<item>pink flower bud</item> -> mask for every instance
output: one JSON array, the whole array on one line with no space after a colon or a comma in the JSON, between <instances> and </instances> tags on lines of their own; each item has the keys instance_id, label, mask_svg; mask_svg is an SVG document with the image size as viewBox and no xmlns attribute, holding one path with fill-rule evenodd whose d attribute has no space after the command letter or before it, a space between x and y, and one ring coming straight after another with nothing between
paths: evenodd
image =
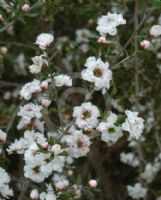
<instances>
[{"instance_id":1,"label":"pink flower bud","mask_svg":"<svg viewBox=\"0 0 161 200\"><path fill-rule=\"evenodd\" d=\"M49 145L47 142L43 144L42 143L42 148L47 149Z\"/></svg>"},{"instance_id":2,"label":"pink flower bud","mask_svg":"<svg viewBox=\"0 0 161 200\"><path fill-rule=\"evenodd\" d=\"M55 154L56 155L60 154L61 152L61 146L58 144L56 144L51 147L51 152Z\"/></svg>"},{"instance_id":3,"label":"pink flower bud","mask_svg":"<svg viewBox=\"0 0 161 200\"><path fill-rule=\"evenodd\" d=\"M48 82L46 81L42 81L41 86L42 90L47 90L48 88Z\"/></svg>"},{"instance_id":4,"label":"pink flower bud","mask_svg":"<svg viewBox=\"0 0 161 200\"><path fill-rule=\"evenodd\" d=\"M0 136L0 142L5 142L6 140L6 135L2 136Z\"/></svg>"},{"instance_id":5,"label":"pink flower bud","mask_svg":"<svg viewBox=\"0 0 161 200\"><path fill-rule=\"evenodd\" d=\"M90 180L88 183L91 188L96 188L97 186L97 181L95 180Z\"/></svg>"},{"instance_id":6,"label":"pink flower bud","mask_svg":"<svg viewBox=\"0 0 161 200\"><path fill-rule=\"evenodd\" d=\"M108 44L108 42L106 38L102 36L96 41L99 43L104 44Z\"/></svg>"},{"instance_id":7,"label":"pink flower bud","mask_svg":"<svg viewBox=\"0 0 161 200\"><path fill-rule=\"evenodd\" d=\"M39 195L38 190L34 189L35 190L32 190L30 194L30 198L34 200L38 200L39 199Z\"/></svg>"},{"instance_id":8,"label":"pink flower bud","mask_svg":"<svg viewBox=\"0 0 161 200\"><path fill-rule=\"evenodd\" d=\"M21 12L28 13L30 11L30 7L29 4L24 4L21 9L23 11Z\"/></svg>"},{"instance_id":9,"label":"pink flower bud","mask_svg":"<svg viewBox=\"0 0 161 200\"><path fill-rule=\"evenodd\" d=\"M146 40L144 40L140 42L140 46L144 49L146 50L149 49L150 45L150 41Z\"/></svg>"}]
</instances>

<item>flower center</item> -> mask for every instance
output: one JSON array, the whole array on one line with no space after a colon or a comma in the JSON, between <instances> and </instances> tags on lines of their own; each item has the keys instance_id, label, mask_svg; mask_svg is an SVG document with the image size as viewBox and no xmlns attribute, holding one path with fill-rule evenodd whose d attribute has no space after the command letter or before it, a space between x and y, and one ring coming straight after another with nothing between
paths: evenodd
<instances>
[{"instance_id":1,"label":"flower center","mask_svg":"<svg viewBox=\"0 0 161 200\"><path fill-rule=\"evenodd\" d=\"M107 22L110 22L108 23L113 22L115 21L115 18L113 17L108 17Z\"/></svg>"},{"instance_id":2,"label":"flower center","mask_svg":"<svg viewBox=\"0 0 161 200\"><path fill-rule=\"evenodd\" d=\"M82 148L83 146L83 142L81 140L77 140L77 146L78 148Z\"/></svg>"},{"instance_id":3,"label":"flower center","mask_svg":"<svg viewBox=\"0 0 161 200\"><path fill-rule=\"evenodd\" d=\"M98 77L102 77L102 72L99 68L95 68L93 71L94 76Z\"/></svg>"},{"instance_id":4,"label":"flower center","mask_svg":"<svg viewBox=\"0 0 161 200\"><path fill-rule=\"evenodd\" d=\"M26 111L31 112L32 110L32 108L27 108Z\"/></svg>"},{"instance_id":5,"label":"flower center","mask_svg":"<svg viewBox=\"0 0 161 200\"><path fill-rule=\"evenodd\" d=\"M82 113L83 117L83 119L86 119L91 117L91 112L87 110Z\"/></svg>"},{"instance_id":6,"label":"flower center","mask_svg":"<svg viewBox=\"0 0 161 200\"><path fill-rule=\"evenodd\" d=\"M112 134L113 132L114 134L115 129L111 127L111 128L108 129L108 133Z\"/></svg>"},{"instance_id":7,"label":"flower center","mask_svg":"<svg viewBox=\"0 0 161 200\"><path fill-rule=\"evenodd\" d=\"M33 170L35 173L39 173L40 171L40 170L39 166L37 166L33 168Z\"/></svg>"}]
</instances>

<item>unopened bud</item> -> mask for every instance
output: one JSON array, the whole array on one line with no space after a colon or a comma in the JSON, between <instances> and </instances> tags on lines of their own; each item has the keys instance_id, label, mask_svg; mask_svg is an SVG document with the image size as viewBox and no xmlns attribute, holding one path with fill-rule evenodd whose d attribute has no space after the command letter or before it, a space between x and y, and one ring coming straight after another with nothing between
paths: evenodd
<instances>
[{"instance_id":1,"label":"unopened bud","mask_svg":"<svg viewBox=\"0 0 161 200\"><path fill-rule=\"evenodd\" d=\"M144 40L140 42L140 46L144 49L146 50L149 49L150 45L150 41L146 40Z\"/></svg>"},{"instance_id":2,"label":"unopened bud","mask_svg":"<svg viewBox=\"0 0 161 200\"><path fill-rule=\"evenodd\" d=\"M39 199L39 195L38 190L34 189L35 190L32 190L30 194L30 198L34 200L38 200Z\"/></svg>"},{"instance_id":3,"label":"unopened bud","mask_svg":"<svg viewBox=\"0 0 161 200\"><path fill-rule=\"evenodd\" d=\"M41 86L41 87L43 90L47 90L48 88L48 82L46 81L42 81Z\"/></svg>"},{"instance_id":4,"label":"unopened bud","mask_svg":"<svg viewBox=\"0 0 161 200\"><path fill-rule=\"evenodd\" d=\"M106 38L102 36L96 41L99 43L104 44L108 44L108 42Z\"/></svg>"},{"instance_id":5,"label":"unopened bud","mask_svg":"<svg viewBox=\"0 0 161 200\"><path fill-rule=\"evenodd\" d=\"M97 181L95 180L90 180L88 183L91 188L96 188L97 186Z\"/></svg>"},{"instance_id":6,"label":"unopened bud","mask_svg":"<svg viewBox=\"0 0 161 200\"><path fill-rule=\"evenodd\" d=\"M30 11L30 7L29 4L24 4L21 9L22 9L22 12L27 13Z\"/></svg>"},{"instance_id":7,"label":"unopened bud","mask_svg":"<svg viewBox=\"0 0 161 200\"><path fill-rule=\"evenodd\" d=\"M61 146L58 144L56 144L51 147L51 152L55 154L56 155L60 154L61 152Z\"/></svg>"},{"instance_id":8,"label":"unopened bud","mask_svg":"<svg viewBox=\"0 0 161 200\"><path fill-rule=\"evenodd\" d=\"M43 144L42 143L42 148L47 149L49 145L47 142Z\"/></svg>"}]
</instances>

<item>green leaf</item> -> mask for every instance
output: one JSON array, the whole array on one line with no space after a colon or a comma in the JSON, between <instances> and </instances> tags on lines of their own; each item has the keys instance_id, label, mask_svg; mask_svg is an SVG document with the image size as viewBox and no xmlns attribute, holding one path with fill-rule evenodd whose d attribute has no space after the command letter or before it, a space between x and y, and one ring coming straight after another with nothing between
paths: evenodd
<instances>
[{"instance_id":1,"label":"green leaf","mask_svg":"<svg viewBox=\"0 0 161 200\"><path fill-rule=\"evenodd\" d=\"M158 9L161 8L161 1L157 0L153 2L152 5L153 7Z\"/></svg>"}]
</instances>

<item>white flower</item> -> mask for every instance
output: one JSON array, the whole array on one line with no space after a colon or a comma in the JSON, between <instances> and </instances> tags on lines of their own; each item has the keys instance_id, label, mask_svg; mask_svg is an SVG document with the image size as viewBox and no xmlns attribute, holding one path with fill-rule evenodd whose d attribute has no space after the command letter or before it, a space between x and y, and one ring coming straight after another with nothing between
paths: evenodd
<instances>
[{"instance_id":1,"label":"white flower","mask_svg":"<svg viewBox=\"0 0 161 200\"><path fill-rule=\"evenodd\" d=\"M73 113L73 117L77 119L75 119L75 124L80 128L85 129L83 128L87 128L91 129L96 127L98 123L98 118L100 115L100 113L97 107L90 102L85 102L87 103L82 103L81 106L78 106L74 107Z\"/></svg>"},{"instance_id":2,"label":"white flower","mask_svg":"<svg viewBox=\"0 0 161 200\"><path fill-rule=\"evenodd\" d=\"M10 178L6 171L2 168L0 166L0 178L1 176L0 181L0 192L1 196L8 199L9 197L13 196L13 192L11 188L10 190L8 183L9 185L10 179Z\"/></svg>"},{"instance_id":3,"label":"white flower","mask_svg":"<svg viewBox=\"0 0 161 200\"><path fill-rule=\"evenodd\" d=\"M23 105L25 106L20 106L20 110L17 115L22 117L23 118L30 118L28 119L36 118L40 119L42 116L41 109L42 111L42 106L32 103L28 103L28 104Z\"/></svg>"},{"instance_id":4,"label":"white flower","mask_svg":"<svg viewBox=\"0 0 161 200\"><path fill-rule=\"evenodd\" d=\"M99 43L104 44L108 44L109 43L107 39L105 37L102 36L100 37L99 38L97 41Z\"/></svg>"},{"instance_id":5,"label":"white flower","mask_svg":"<svg viewBox=\"0 0 161 200\"><path fill-rule=\"evenodd\" d=\"M146 50L149 49L150 45L150 41L146 40L144 40L140 42L140 46L144 49Z\"/></svg>"},{"instance_id":6,"label":"white flower","mask_svg":"<svg viewBox=\"0 0 161 200\"><path fill-rule=\"evenodd\" d=\"M139 159L132 153L126 153L122 152L120 155L120 160L124 163L129 165L133 167L135 167L139 166Z\"/></svg>"},{"instance_id":7,"label":"white flower","mask_svg":"<svg viewBox=\"0 0 161 200\"><path fill-rule=\"evenodd\" d=\"M62 138L62 142L66 142L69 148L69 153L71 157L77 158L81 157L86 156L89 151L90 143L89 137L83 134L82 131L77 131L79 130L75 131L72 135L67 135Z\"/></svg>"},{"instance_id":8,"label":"white flower","mask_svg":"<svg viewBox=\"0 0 161 200\"><path fill-rule=\"evenodd\" d=\"M149 32L151 36L158 37L161 35L161 25L153 25L150 30Z\"/></svg>"},{"instance_id":9,"label":"white flower","mask_svg":"<svg viewBox=\"0 0 161 200\"><path fill-rule=\"evenodd\" d=\"M20 91L20 96L24 98L26 100L30 100L33 94L41 91L40 82L39 80L35 79L33 81L28 83L24 85Z\"/></svg>"},{"instance_id":10,"label":"white flower","mask_svg":"<svg viewBox=\"0 0 161 200\"><path fill-rule=\"evenodd\" d=\"M17 115L21 117L22 117L22 118L19 123L17 127L19 129L21 129L27 126L31 121L31 119L35 118L40 119L42 116L41 109L42 111L42 106L31 103L27 103L29 104L25 104L24 106L20 106L20 110ZM38 121L35 121L35 125L38 125Z\"/></svg>"},{"instance_id":11,"label":"white flower","mask_svg":"<svg viewBox=\"0 0 161 200\"><path fill-rule=\"evenodd\" d=\"M120 25L126 24L126 20L122 18L124 17L123 16L122 14L112 13L108 12L107 15L103 15L102 17L98 19L96 30L100 33L101 36L106 36L108 34L113 36L117 34L117 27Z\"/></svg>"},{"instance_id":12,"label":"white flower","mask_svg":"<svg viewBox=\"0 0 161 200\"><path fill-rule=\"evenodd\" d=\"M141 174L141 178L145 180L147 183L151 183L160 169L161 168L161 164L158 162L157 162L153 164L152 163L148 163L146 164L144 172Z\"/></svg>"},{"instance_id":13,"label":"white flower","mask_svg":"<svg viewBox=\"0 0 161 200\"><path fill-rule=\"evenodd\" d=\"M0 142L2 142L6 141L6 136L7 136L5 132L0 129Z\"/></svg>"},{"instance_id":14,"label":"white flower","mask_svg":"<svg viewBox=\"0 0 161 200\"><path fill-rule=\"evenodd\" d=\"M134 139L139 140L143 131L144 127L144 120L142 118L138 117L136 116L138 116L138 112L134 112L129 110L126 110L125 112L127 116L126 120L125 121L122 125L122 129L125 131L128 131L130 133L129 140Z\"/></svg>"},{"instance_id":15,"label":"white flower","mask_svg":"<svg viewBox=\"0 0 161 200\"><path fill-rule=\"evenodd\" d=\"M117 121L118 116L111 112L110 113L105 122L100 122L98 127L97 129L102 133L101 138L102 140L106 142L110 145L111 144L113 144L117 142L119 138L123 136L122 131L120 126L116 126L115 124Z\"/></svg>"},{"instance_id":16,"label":"white flower","mask_svg":"<svg viewBox=\"0 0 161 200\"><path fill-rule=\"evenodd\" d=\"M33 64L29 66L30 73L35 74L40 73L42 69L43 66L48 66L48 62L46 58L44 58L44 55L39 55L41 56L36 56L32 58Z\"/></svg>"},{"instance_id":17,"label":"white flower","mask_svg":"<svg viewBox=\"0 0 161 200\"><path fill-rule=\"evenodd\" d=\"M112 73L110 69L109 68L109 63L107 62L103 62L100 58L96 59L95 57L89 57L85 63L86 69L83 70L81 74L83 79L88 81L94 83L95 87L95 90L102 90L103 93L110 88L110 82L112 79Z\"/></svg>"},{"instance_id":18,"label":"white flower","mask_svg":"<svg viewBox=\"0 0 161 200\"><path fill-rule=\"evenodd\" d=\"M142 187L140 183L137 183L133 186L127 186L128 194L128 195L134 199L138 199L143 198L145 197L147 193L147 189L143 187Z\"/></svg>"},{"instance_id":19,"label":"white flower","mask_svg":"<svg viewBox=\"0 0 161 200\"><path fill-rule=\"evenodd\" d=\"M42 153L38 151L38 147L36 143L32 145L30 145L29 149L25 151L24 158L25 159L24 174L25 177L29 178L35 182L39 183L43 181L44 181L44 179L50 176L54 171L58 172L62 172L62 168L64 167L64 158L60 156L61 157L55 156L57 157L52 158L50 153Z\"/></svg>"},{"instance_id":20,"label":"white flower","mask_svg":"<svg viewBox=\"0 0 161 200\"><path fill-rule=\"evenodd\" d=\"M36 44L40 47L38 48L44 49L48 48L50 45L54 40L54 36L52 34L46 33L41 33L41 34L37 36L36 40Z\"/></svg>"},{"instance_id":21,"label":"white flower","mask_svg":"<svg viewBox=\"0 0 161 200\"><path fill-rule=\"evenodd\" d=\"M57 87L66 86L72 86L72 80L69 76L62 74L54 77L55 84Z\"/></svg>"}]
</instances>

